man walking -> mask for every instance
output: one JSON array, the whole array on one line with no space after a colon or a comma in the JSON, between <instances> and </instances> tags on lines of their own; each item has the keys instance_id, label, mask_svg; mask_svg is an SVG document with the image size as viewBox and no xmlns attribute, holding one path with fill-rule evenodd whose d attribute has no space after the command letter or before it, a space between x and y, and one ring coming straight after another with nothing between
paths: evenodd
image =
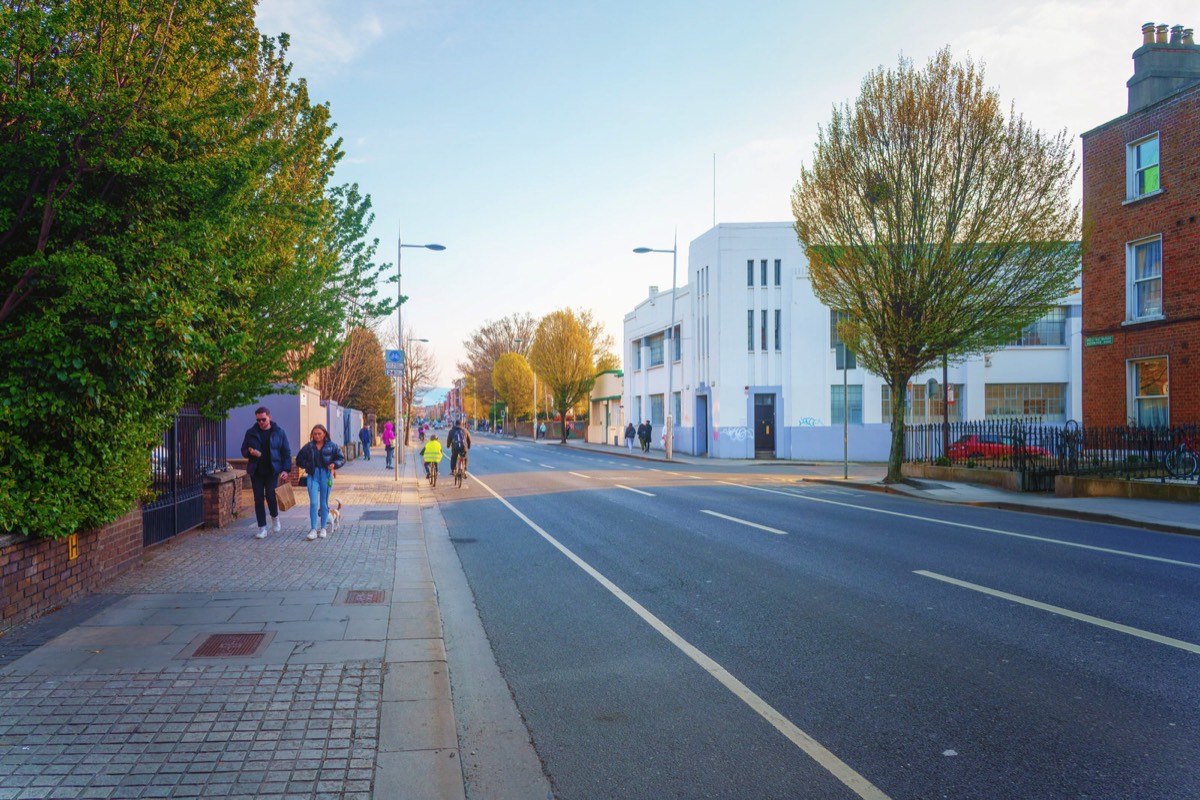
<instances>
[{"instance_id":1,"label":"man walking","mask_svg":"<svg viewBox=\"0 0 1200 800\"><path fill-rule=\"evenodd\" d=\"M364 459L370 461L370 446L372 438L372 433L365 423L358 434L362 444Z\"/></svg>"},{"instance_id":2,"label":"man walking","mask_svg":"<svg viewBox=\"0 0 1200 800\"><path fill-rule=\"evenodd\" d=\"M267 516L265 511L269 508L273 531L277 533L281 531L275 489L279 482L288 480L292 464L292 455L286 433L282 428L272 421L269 409L263 406L255 410L256 424L246 431L241 448L241 456L248 459L247 470L251 478L256 519L260 529L255 538L263 539L268 536Z\"/></svg>"}]
</instances>

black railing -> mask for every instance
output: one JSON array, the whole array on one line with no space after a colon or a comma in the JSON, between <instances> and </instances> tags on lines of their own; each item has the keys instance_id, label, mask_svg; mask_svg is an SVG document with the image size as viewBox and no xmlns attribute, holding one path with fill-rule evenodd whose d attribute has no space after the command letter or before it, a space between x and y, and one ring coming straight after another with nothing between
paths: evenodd
<instances>
[{"instance_id":1,"label":"black railing","mask_svg":"<svg viewBox=\"0 0 1200 800\"><path fill-rule=\"evenodd\" d=\"M1054 475L1107 475L1128 478L1166 479L1170 476L1164 464L1167 453L1184 441L1195 447L1200 427L1195 424L1164 428L1129 426L1083 428L1073 421L1058 425L1017 420L990 420L985 421L906 426L906 460L949 464L1021 471L1034 478L1026 487L1050 489Z\"/></svg>"},{"instance_id":2,"label":"black railing","mask_svg":"<svg viewBox=\"0 0 1200 800\"><path fill-rule=\"evenodd\" d=\"M163 433L162 443L151 452L151 486L155 494L155 499L143 506L144 545L149 545L163 541L203 523L203 478L206 474L224 469L226 465L226 447L225 422L208 420L202 416L196 406L185 406L175 417L173 425Z\"/></svg>"}]
</instances>

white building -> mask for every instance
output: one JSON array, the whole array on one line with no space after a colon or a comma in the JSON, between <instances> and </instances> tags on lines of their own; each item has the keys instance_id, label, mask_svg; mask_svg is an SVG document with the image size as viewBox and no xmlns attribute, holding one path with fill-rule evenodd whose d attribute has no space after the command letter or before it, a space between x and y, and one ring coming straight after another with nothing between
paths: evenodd
<instances>
[{"instance_id":1,"label":"white building","mask_svg":"<svg viewBox=\"0 0 1200 800\"><path fill-rule=\"evenodd\" d=\"M687 284L677 289L674 348L670 337L671 293L651 287L650 295L624 318L624 417L631 421L652 421L654 447L661 449L667 401L668 365L673 371L674 446L677 452L721 458L774 457L792 459L841 460L843 452L843 371L836 366L836 325L830 311L813 295L805 258L790 222L720 224L692 242L688 251ZM1080 294L1074 293L1053 313L1025 331L1015 345L948 367L950 421L1036 417L1051 422L1082 418ZM852 460L886 460L890 442L890 396L885 381L859 367L845 371L849 410L848 454ZM942 400L926 396L927 380L943 381L941 368L912 378L909 423L942 421Z\"/></svg>"}]
</instances>

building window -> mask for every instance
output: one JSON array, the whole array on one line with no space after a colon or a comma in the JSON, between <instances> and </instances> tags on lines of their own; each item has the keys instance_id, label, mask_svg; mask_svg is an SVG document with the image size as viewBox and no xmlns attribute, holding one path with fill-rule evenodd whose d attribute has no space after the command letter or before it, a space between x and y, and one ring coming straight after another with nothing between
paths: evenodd
<instances>
[{"instance_id":1,"label":"building window","mask_svg":"<svg viewBox=\"0 0 1200 800\"><path fill-rule=\"evenodd\" d=\"M1136 320L1161 317L1163 312L1162 299L1162 241L1160 236L1127 245L1128 255L1127 259L1128 280L1129 320Z\"/></svg>"},{"instance_id":2,"label":"building window","mask_svg":"<svg viewBox=\"0 0 1200 800\"><path fill-rule=\"evenodd\" d=\"M985 419L1035 419L1052 422L1066 420L1066 383L1044 383L1042 384L985 384Z\"/></svg>"},{"instance_id":3,"label":"building window","mask_svg":"<svg viewBox=\"0 0 1200 800\"><path fill-rule=\"evenodd\" d=\"M1064 305L1052 310L1046 315L1037 321L1025 327L1012 341L1008 342L1006 346L1020 347L1027 346L1061 346L1066 344L1066 331L1067 309Z\"/></svg>"},{"instance_id":4,"label":"building window","mask_svg":"<svg viewBox=\"0 0 1200 800\"><path fill-rule=\"evenodd\" d=\"M838 345L842 343L838 330L839 324L849 319L848 315L842 312L835 310L830 310L830 349L836 349Z\"/></svg>"},{"instance_id":5,"label":"building window","mask_svg":"<svg viewBox=\"0 0 1200 800\"><path fill-rule=\"evenodd\" d=\"M774 286L781 286L781 259L774 259Z\"/></svg>"},{"instance_id":6,"label":"building window","mask_svg":"<svg viewBox=\"0 0 1200 800\"><path fill-rule=\"evenodd\" d=\"M768 260L764 258L761 262L760 281L760 285L764 287L768 287Z\"/></svg>"},{"instance_id":7,"label":"building window","mask_svg":"<svg viewBox=\"0 0 1200 800\"><path fill-rule=\"evenodd\" d=\"M774 346L776 351L781 351L781 310L775 310L774 315Z\"/></svg>"},{"instance_id":8,"label":"building window","mask_svg":"<svg viewBox=\"0 0 1200 800\"><path fill-rule=\"evenodd\" d=\"M634 370L640 370L642 367L642 353L641 340L636 338L633 342L633 360Z\"/></svg>"},{"instance_id":9,"label":"building window","mask_svg":"<svg viewBox=\"0 0 1200 800\"><path fill-rule=\"evenodd\" d=\"M681 343L680 334L681 330L679 325L675 325L671 332L672 342L672 346L671 348L673 361L681 361Z\"/></svg>"},{"instance_id":10,"label":"building window","mask_svg":"<svg viewBox=\"0 0 1200 800\"><path fill-rule=\"evenodd\" d=\"M944 422L943 408L948 408L948 421L954 422L962 421L965 404L964 384L950 384L948 394L948 404L944 406L942 397L928 397L927 383L916 383L908 385L908 406L905 418L905 424L927 424ZM882 422L891 422L892 410L890 387L884 384L881 388L881 406Z\"/></svg>"},{"instance_id":11,"label":"building window","mask_svg":"<svg viewBox=\"0 0 1200 800\"><path fill-rule=\"evenodd\" d=\"M657 334L647 338L649 350L649 367L658 366L664 364L664 334Z\"/></svg>"},{"instance_id":12,"label":"building window","mask_svg":"<svg viewBox=\"0 0 1200 800\"><path fill-rule=\"evenodd\" d=\"M678 427L680 423L681 405L681 392L674 392L672 395L671 410L674 427Z\"/></svg>"},{"instance_id":13,"label":"building window","mask_svg":"<svg viewBox=\"0 0 1200 800\"><path fill-rule=\"evenodd\" d=\"M650 401L650 421L653 426L662 426L664 423L664 398L663 394L652 394L649 399Z\"/></svg>"},{"instance_id":14,"label":"building window","mask_svg":"<svg viewBox=\"0 0 1200 800\"><path fill-rule=\"evenodd\" d=\"M760 340L760 348L763 352L767 350L768 342L768 310L762 310L761 313Z\"/></svg>"},{"instance_id":15,"label":"building window","mask_svg":"<svg viewBox=\"0 0 1200 800\"><path fill-rule=\"evenodd\" d=\"M747 319L748 323L747 331L748 339L748 350L753 353L754 347L754 314L753 310L749 310Z\"/></svg>"},{"instance_id":16,"label":"building window","mask_svg":"<svg viewBox=\"0 0 1200 800\"><path fill-rule=\"evenodd\" d=\"M1127 146L1127 165L1128 187L1127 198L1131 200L1160 191L1159 156L1159 140L1158 133Z\"/></svg>"},{"instance_id":17,"label":"building window","mask_svg":"<svg viewBox=\"0 0 1200 800\"><path fill-rule=\"evenodd\" d=\"M848 400L850 424L862 424L862 385L850 385L845 387ZM847 405L844 401L842 385L832 385L831 390L831 424L844 424Z\"/></svg>"},{"instance_id":18,"label":"building window","mask_svg":"<svg viewBox=\"0 0 1200 800\"><path fill-rule=\"evenodd\" d=\"M1130 362L1130 383L1132 398L1131 418L1136 425L1156 427L1166 427L1169 423L1168 405L1169 397L1169 381L1168 360L1164 357Z\"/></svg>"},{"instance_id":19,"label":"building window","mask_svg":"<svg viewBox=\"0 0 1200 800\"><path fill-rule=\"evenodd\" d=\"M754 286L754 262L752 258L747 261L747 284L750 288Z\"/></svg>"},{"instance_id":20,"label":"building window","mask_svg":"<svg viewBox=\"0 0 1200 800\"><path fill-rule=\"evenodd\" d=\"M645 418L642 413L642 407L643 405L641 396L634 396L634 413L633 417L639 425L645 420Z\"/></svg>"}]
</instances>

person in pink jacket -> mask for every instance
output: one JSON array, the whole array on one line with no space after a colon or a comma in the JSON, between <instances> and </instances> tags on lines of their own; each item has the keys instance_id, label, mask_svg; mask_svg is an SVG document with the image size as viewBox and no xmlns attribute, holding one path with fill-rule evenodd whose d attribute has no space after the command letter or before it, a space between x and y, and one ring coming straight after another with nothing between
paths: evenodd
<instances>
[{"instance_id":1,"label":"person in pink jacket","mask_svg":"<svg viewBox=\"0 0 1200 800\"><path fill-rule=\"evenodd\" d=\"M383 432L381 438L385 448L386 454L386 464L385 469L389 470L393 469L393 461L396 436L393 427L393 423L389 421L385 423Z\"/></svg>"}]
</instances>

